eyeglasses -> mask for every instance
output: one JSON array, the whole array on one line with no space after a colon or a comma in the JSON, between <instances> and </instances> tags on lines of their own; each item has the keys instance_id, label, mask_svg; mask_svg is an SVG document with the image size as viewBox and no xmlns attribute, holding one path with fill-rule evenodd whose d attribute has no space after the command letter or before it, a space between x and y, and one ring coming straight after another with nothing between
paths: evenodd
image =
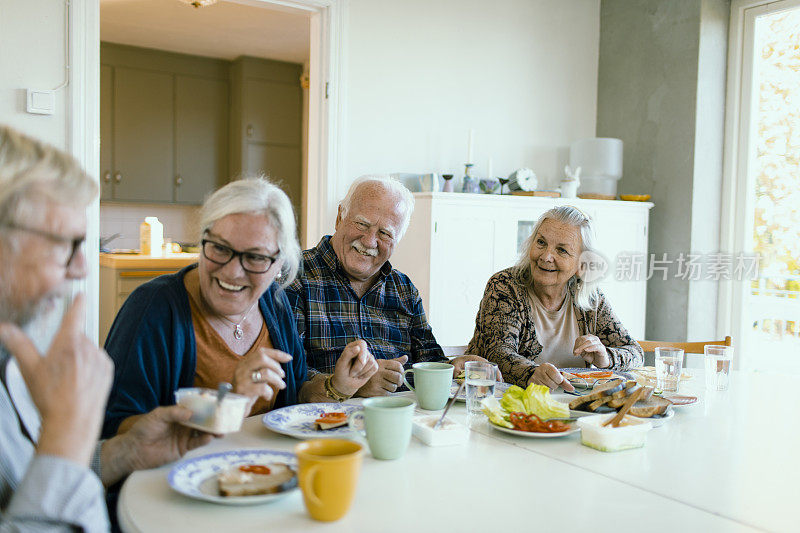
<instances>
[{"instance_id":1,"label":"eyeglasses","mask_svg":"<svg viewBox=\"0 0 800 533\"><path fill-rule=\"evenodd\" d=\"M241 266L246 272L258 274L267 272L278 258L280 254L279 253L274 256L270 256L248 252L241 252L219 243L204 238L201 242L204 257L215 264L224 265L228 263L238 255Z\"/></svg>"},{"instance_id":2,"label":"eyeglasses","mask_svg":"<svg viewBox=\"0 0 800 533\"><path fill-rule=\"evenodd\" d=\"M69 246L69 254L64 264L64 268L68 268L74 260L78 251L86 239L85 235L76 238L72 238L38 229L24 226L12 223L3 223L2 226L12 229L28 232L48 239L56 243Z\"/></svg>"}]
</instances>

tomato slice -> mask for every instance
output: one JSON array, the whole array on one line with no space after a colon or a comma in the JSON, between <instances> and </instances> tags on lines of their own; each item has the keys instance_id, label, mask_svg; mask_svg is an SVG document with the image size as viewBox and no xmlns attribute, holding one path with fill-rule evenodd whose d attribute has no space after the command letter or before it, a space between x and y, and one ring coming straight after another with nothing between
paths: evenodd
<instances>
[{"instance_id":1,"label":"tomato slice","mask_svg":"<svg viewBox=\"0 0 800 533\"><path fill-rule=\"evenodd\" d=\"M261 465L256 465L250 464L252 465L243 465L239 467L239 470L243 472L256 474L263 475L268 475L272 472L267 466Z\"/></svg>"}]
</instances>

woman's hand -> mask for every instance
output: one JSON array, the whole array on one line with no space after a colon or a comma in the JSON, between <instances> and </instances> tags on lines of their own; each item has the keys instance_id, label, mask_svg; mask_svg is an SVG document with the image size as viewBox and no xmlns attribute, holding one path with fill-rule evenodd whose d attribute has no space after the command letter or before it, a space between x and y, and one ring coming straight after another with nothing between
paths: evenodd
<instances>
[{"instance_id":1,"label":"woman's hand","mask_svg":"<svg viewBox=\"0 0 800 533\"><path fill-rule=\"evenodd\" d=\"M598 368L609 368L611 365L611 360L607 350L598 337L593 335L583 335L576 339L573 352L575 356L580 357L586 362L593 365Z\"/></svg>"},{"instance_id":2,"label":"woman's hand","mask_svg":"<svg viewBox=\"0 0 800 533\"><path fill-rule=\"evenodd\" d=\"M351 397L378 371L378 365L374 357L370 352L364 340L358 339L347 344L342 353L337 360L334 370L332 381L334 388L341 393Z\"/></svg>"},{"instance_id":3,"label":"woman's hand","mask_svg":"<svg viewBox=\"0 0 800 533\"><path fill-rule=\"evenodd\" d=\"M555 366L549 363L543 363L535 369L535 370L529 381L529 383L544 385L553 390L560 387L569 392L575 391L574 387L561 373Z\"/></svg>"},{"instance_id":4,"label":"woman's hand","mask_svg":"<svg viewBox=\"0 0 800 533\"><path fill-rule=\"evenodd\" d=\"M247 396L254 400L262 396L267 402L271 400L277 390L283 390L286 386L284 381L285 373L280 364L292 361L292 356L277 349L261 348L255 352L242 359L237 366L235 371L232 385L235 393Z\"/></svg>"}]
</instances>

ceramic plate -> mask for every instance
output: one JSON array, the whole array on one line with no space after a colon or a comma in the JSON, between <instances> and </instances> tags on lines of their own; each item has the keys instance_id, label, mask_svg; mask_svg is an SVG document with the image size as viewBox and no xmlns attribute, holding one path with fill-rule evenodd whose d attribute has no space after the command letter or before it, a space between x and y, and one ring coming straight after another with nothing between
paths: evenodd
<instances>
[{"instance_id":1,"label":"ceramic plate","mask_svg":"<svg viewBox=\"0 0 800 533\"><path fill-rule=\"evenodd\" d=\"M612 371L613 373L612 377L593 380L590 378L585 378L586 384L589 386L584 385L584 379L577 379L570 382L578 389L583 389L590 388L597 382L603 383L604 382L619 378L630 380L634 379L633 375L627 372L619 371ZM559 370L563 372L587 374L594 373L609 372L606 370L583 368L560 368Z\"/></svg>"},{"instance_id":2,"label":"ceramic plate","mask_svg":"<svg viewBox=\"0 0 800 533\"><path fill-rule=\"evenodd\" d=\"M490 425L495 429L502 432L524 437L535 438L555 438L573 434L580 431L580 428L573 422L573 427L564 432L554 433L544 433L528 432L499 426L489 422Z\"/></svg>"},{"instance_id":3,"label":"ceramic plate","mask_svg":"<svg viewBox=\"0 0 800 533\"><path fill-rule=\"evenodd\" d=\"M297 488L296 476L291 487L279 493L249 496L227 497L219 495L216 478L218 473L234 465L245 464L285 463L296 471L297 467L296 456L292 453L283 451L251 449L221 452L184 460L175 465L168 474L168 482L171 488L180 493L195 499L226 505L250 505L269 502L284 497Z\"/></svg>"},{"instance_id":4,"label":"ceramic plate","mask_svg":"<svg viewBox=\"0 0 800 533\"><path fill-rule=\"evenodd\" d=\"M495 385L494 394L496 398L501 399L505 391L513 385L509 383L499 382ZM466 402L466 385L461 391L456 398L456 401ZM459 388L460 384L456 382L453 382L450 393L449 397L452 399L454 395Z\"/></svg>"},{"instance_id":5,"label":"ceramic plate","mask_svg":"<svg viewBox=\"0 0 800 533\"><path fill-rule=\"evenodd\" d=\"M668 394L662 394L662 397L667 399L673 402L673 408L680 408L689 407L697 405L699 401L698 397L685 395L675 394L670 393Z\"/></svg>"},{"instance_id":6,"label":"ceramic plate","mask_svg":"<svg viewBox=\"0 0 800 533\"><path fill-rule=\"evenodd\" d=\"M653 428L659 427L665 424L674 417L674 411L672 407L669 407L665 414L654 417L647 418L644 420L649 420L652 424Z\"/></svg>"},{"instance_id":7,"label":"ceramic plate","mask_svg":"<svg viewBox=\"0 0 800 533\"><path fill-rule=\"evenodd\" d=\"M345 412L348 416L363 408L359 405L331 403L308 403L289 406L268 412L262 419L262 423L272 431L301 439L325 437L349 437L353 432L348 426L344 426L325 430L315 430L315 419L319 418L321 414L329 412Z\"/></svg>"}]
</instances>

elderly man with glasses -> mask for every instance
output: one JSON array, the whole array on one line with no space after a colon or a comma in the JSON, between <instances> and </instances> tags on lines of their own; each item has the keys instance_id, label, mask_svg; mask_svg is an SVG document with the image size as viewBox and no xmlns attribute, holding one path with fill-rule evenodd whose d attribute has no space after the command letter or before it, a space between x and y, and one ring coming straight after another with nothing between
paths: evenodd
<instances>
[{"instance_id":1,"label":"elderly man with glasses","mask_svg":"<svg viewBox=\"0 0 800 533\"><path fill-rule=\"evenodd\" d=\"M80 294L68 309L59 328L50 328L50 319L59 315L60 305L70 294L70 283L85 277L87 264L81 249L86 230L85 208L97 193L97 186L68 155L0 125L0 287L0 531L52 531L79 530L91 532L109 530L103 487L113 485L135 469L152 468L180 457L184 452L207 442L212 436L195 434L177 422L188 420L192 412L180 407L160 408L145 415L124 435L98 443L106 398L111 384L112 366L108 356L83 334L84 300Z\"/></svg>"}]
</instances>

